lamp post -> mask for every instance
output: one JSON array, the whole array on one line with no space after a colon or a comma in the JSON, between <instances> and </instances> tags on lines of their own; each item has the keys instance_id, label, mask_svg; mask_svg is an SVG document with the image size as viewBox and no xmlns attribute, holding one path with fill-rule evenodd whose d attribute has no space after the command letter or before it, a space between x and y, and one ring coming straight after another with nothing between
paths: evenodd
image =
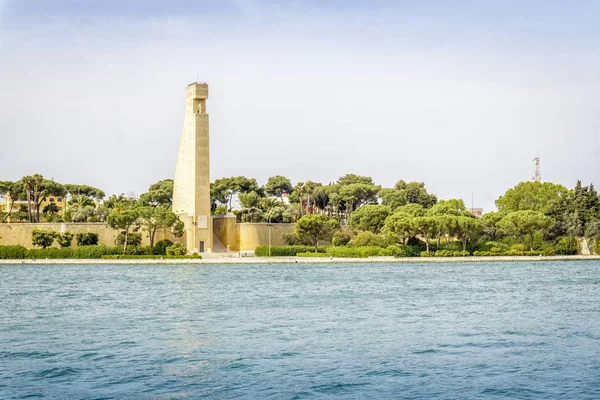
<instances>
[{"instance_id":1,"label":"lamp post","mask_svg":"<svg viewBox=\"0 0 600 400\"><path fill-rule=\"evenodd\" d=\"M271 254L271 214L269 210L268 227L268 255L270 258Z\"/></svg>"}]
</instances>

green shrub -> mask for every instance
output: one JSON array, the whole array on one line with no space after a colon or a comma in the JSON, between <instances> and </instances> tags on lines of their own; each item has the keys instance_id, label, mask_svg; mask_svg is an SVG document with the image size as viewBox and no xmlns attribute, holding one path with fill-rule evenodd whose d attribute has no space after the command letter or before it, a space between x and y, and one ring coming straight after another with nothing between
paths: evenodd
<instances>
[{"instance_id":1,"label":"green shrub","mask_svg":"<svg viewBox=\"0 0 600 400\"><path fill-rule=\"evenodd\" d=\"M223 215L227 214L227 207L223 205L218 205L220 206L215 207L215 209L213 213L215 215Z\"/></svg>"},{"instance_id":2,"label":"green shrub","mask_svg":"<svg viewBox=\"0 0 600 400\"><path fill-rule=\"evenodd\" d=\"M423 251L420 253L420 257L434 257L435 255L435 253L431 252Z\"/></svg>"},{"instance_id":3,"label":"green shrub","mask_svg":"<svg viewBox=\"0 0 600 400\"><path fill-rule=\"evenodd\" d=\"M44 248L50 247L53 243L56 237L57 232L53 231L48 231L37 229L33 229L32 234L32 245L37 246Z\"/></svg>"},{"instance_id":4,"label":"green shrub","mask_svg":"<svg viewBox=\"0 0 600 400\"><path fill-rule=\"evenodd\" d=\"M306 252L304 253L297 253L296 256L299 257L315 258L324 257L328 257L327 254L323 253Z\"/></svg>"},{"instance_id":5,"label":"green shrub","mask_svg":"<svg viewBox=\"0 0 600 400\"><path fill-rule=\"evenodd\" d=\"M125 254L128 255L152 255L152 248L148 247L144 247L135 245L133 246L128 246L126 249Z\"/></svg>"},{"instance_id":6,"label":"green shrub","mask_svg":"<svg viewBox=\"0 0 600 400\"><path fill-rule=\"evenodd\" d=\"M307 246L295 245L293 246L270 246L270 252L271 256L275 257L296 256L296 254L301 253L314 252L314 246ZM263 245L259 246L255 249L255 255L258 257L265 257L269 255L269 246ZM319 247L318 252L325 253L327 247Z\"/></svg>"},{"instance_id":7,"label":"green shrub","mask_svg":"<svg viewBox=\"0 0 600 400\"><path fill-rule=\"evenodd\" d=\"M202 257L196 253L190 255L131 255L128 254L124 255L108 255L102 256L102 259L202 259Z\"/></svg>"},{"instance_id":8,"label":"green shrub","mask_svg":"<svg viewBox=\"0 0 600 400\"><path fill-rule=\"evenodd\" d=\"M473 256L480 257L484 257L493 255L488 251L475 251L473 254Z\"/></svg>"},{"instance_id":9,"label":"green shrub","mask_svg":"<svg viewBox=\"0 0 600 400\"><path fill-rule=\"evenodd\" d=\"M121 253L123 248L117 247L95 246L81 246L83 247L69 248L57 248L35 249L26 250L25 258L36 259L43 259L47 258L52 259L98 259L105 255L113 255Z\"/></svg>"},{"instance_id":10,"label":"green shrub","mask_svg":"<svg viewBox=\"0 0 600 400\"><path fill-rule=\"evenodd\" d=\"M485 251L492 252L500 254L506 251L508 251L509 247L510 246L500 242L490 241L485 243L478 246L478 250L481 251Z\"/></svg>"},{"instance_id":11,"label":"green shrub","mask_svg":"<svg viewBox=\"0 0 600 400\"><path fill-rule=\"evenodd\" d=\"M27 258L34 259L46 259L44 258L53 259L69 259L73 258L73 248L43 248L41 249L29 249L27 253Z\"/></svg>"},{"instance_id":12,"label":"green shrub","mask_svg":"<svg viewBox=\"0 0 600 400\"><path fill-rule=\"evenodd\" d=\"M381 256L392 256L398 258L398 257L402 257L403 251L403 246L399 245L391 245L381 250L380 253Z\"/></svg>"},{"instance_id":13,"label":"green shrub","mask_svg":"<svg viewBox=\"0 0 600 400\"><path fill-rule=\"evenodd\" d=\"M554 247L555 254L560 255L574 255L578 253L578 247L576 239L567 237L561 237L558 242Z\"/></svg>"},{"instance_id":14,"label":"green shrub","mask_svg":"<svg viewBox=\"0 0 600 400\"><path fill-rule=\"evenodd\" d=\"M74 235L72 232L67 231L61 234L57 234L56 236L56 240L59 245L64 248L66 247L70 247L71 246Z\"/></svg>"},{"instance_id":15,"label":"green shrub","mask_svg":"<svg viewBox=\"0 0 600 400\"><path fill-rule=\"evenodd\" d=\"M182 244L180 243L176 243L171 246L169 246L166 250L166 255L169 256L182 256L187 254L187 248Z\"/></svg>"},{"instance_id":16,"label":"green shrub","mask_svg":"<svg viewBox=\"0 0 600 400\"><path fill-rule=\"evenodd\" d=\"M350 243L354 246L361 247L368 247L366 246L375 247L386 247L386 240L384 236L380 235L367 231L359 233Z\"/></svg>"},{"instance_id":17,"label":"green shrub","mask_svg":"<svg viewBox=\"0 0 600 400\"><path fill-rule=\"evenodd\" d=\"M357 246L351 247L341 247L334 246L327 248L326 252L327 256L341 258L366 258L372 256L380 256L383 249L379 247L370 246L358 247Z\"/></svg>"},{"instance_id":18,"label":"green shrub","mask_svg":"<svg viewBox=\"0 0 600 400\"><path fill-rule=\"evenodd\" d=\"M600 240L596 240L595 243L594 248L594 252L598 255L600 255Z\"/></svg>"},{"instance_id":19,"label":"green shrub","mask_svg":"<svg viewBox=\"0 0 600 400\"><path fill-rule=\"evenodd\" d=\"M27 249L20 245L13 245L9 246L0 246L0 259L21 259L25 258L27 253Z\"/></svg>"},{"instance_id":20,"label":"green shrub","mask_svg":"<svg viewBox=\"0 0 600 400\"><path fill-rule=\"evenodd\" d=\"M167 239L164 239L157 242L152 249L152 254L155 255L166 255L166 252L167 248L173 245L173 242Z\"/></svg>"},{"instance_id":21,"label":"green shrub","mask_svg":"<svg viewBox=\"0 0 600 400\"><path fill-rule=\"evenodd\" d=\"M104 255L111 255L118 254L122 253L122 247L112 247L101 245L96 245L94 246L84 246L73 248L73 252L74 258L89 259L96 259L100 258Z\"/></svg>"},{"instance_id":22,"label":"green shrub","mask_svg":"<svg viewBox=\"0 0 600 400\"><path fill-rule=\"evenodd\" d=\"M336 231L333 235L331 243L334 246L344 246L348 244L352 239L352 235L348 232L340 231Z\"/></svg>"},{"instance_id":23,"label":"green shrub","mask_svg":"<svg viewBox=\"0 0 600 400\"><path fill-rule=\"evenodd\" d=\"M436 257L464 257L471 256L469 252L465 250L437 250L434 255Z\"/></svg>"},{"instance_id":24,"label":"green shrub","mask_svg":"<svg viewBox=\"0 0 600 400\"><path fill-rule=\"evenodd\" d=\"M99 235L96 233L87 232L83 233L78 233L76 236L76 241L78 246L93 246L98 245L99 239Z\"/></svg>"},{"instance_id":25,"label":"green shrub","mask_svg":"<svg viewBox=\"0 0 600 400\"><path fill-rule=\"evenodd\" d=\"M451 257L453 256L453 252L449 250L437 250L434 254L435 257Z\"/></svg>"}]
</instances>

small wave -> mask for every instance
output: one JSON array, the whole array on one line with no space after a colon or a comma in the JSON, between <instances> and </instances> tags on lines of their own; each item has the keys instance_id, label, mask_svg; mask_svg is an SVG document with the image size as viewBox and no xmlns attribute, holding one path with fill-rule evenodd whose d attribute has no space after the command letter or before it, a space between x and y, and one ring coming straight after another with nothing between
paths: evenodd
<instances>
[{"instance_id":1,"label":"small wave","mask_svg":"<svg viewBox=\"0 0 600 400\"><path fill-rule=\"evenodd\" d=\"M69 367L59 367L43 370L34 375L39 378L46 379L57 378L76 374L77 370L73 368Z\"/></svg>"},{"instance_id":2,"label":"small wave","mask_svg":"<svg viewBox=\"0 0 600 400\"><path fill-rule=\"evenodd\" d=\"M529 398L532 396L543 398L543 395L547 393L537 390L526 388L486 388L480 393L486 397L493 396L512 398Z\"/></svg>"},{"instance_id":3,"label":"small wave","mask_svg":"<svg viewBox=\"0 0 600 400\"><path fill-rule=\"evenodd\" d=\"M411 352L414 354L433 354L438 353L438 351L434 349L427 349L423 350L420 350Z\"/></svg>"},{"instance_id":4,"label":"small wave","mask_svg":"<svg viewBox=\"0 0 600 400\"><path fill-rule=\"evenodd\" d=\"M302 353L294 352L283 352L281 353L270 356L272 357L269 358L274 359L279 359L293 357L298 356Z\"/></svg>"},{"instance_id":5,"label":"small wave","mask_svg":"<svg viewBox=\"0 0 600 400\"><path fill-rule=\"evenodd\" d=\"M409 372L404 371L397 369L389 369L391 370L371 371L365 374L367 376L386 376L399 377L403 377L412 376L413 374Z\"/></svg>"},{"instance_id":6,"label":"small wave","mask_svg":"<svg viewBox=\"0 0 600 400\"><path fill-rule=\"evenodd\" d=\"M347 391L347 390L359 387L366 386L366 383L332 383L330 384L326 384L314 386L310 389L320 393L332 394L336 394Z\"/></svg>"},{"instance_id":7,"label":"small wave","mask_svg":"<svg viewBox=\"0 0 600 400\"><path fill-rule=\"evenodd\" d=\"M34 351L35 352L0 352L0 359L5 358L16 358L37 359L43 359L59 355L59 353L42 352L38 352Z\"/></svg>"}]
</instances>

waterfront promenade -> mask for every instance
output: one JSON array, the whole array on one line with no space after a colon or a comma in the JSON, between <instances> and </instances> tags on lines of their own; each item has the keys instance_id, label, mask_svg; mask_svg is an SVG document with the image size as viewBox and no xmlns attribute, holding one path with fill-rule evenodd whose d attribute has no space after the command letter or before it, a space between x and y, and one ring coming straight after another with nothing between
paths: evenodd
<instances>
[{"instance_id":1,"label":"waterfront promenade","mask_svg":"<svg viewBox=\"0 0 600 400\"><path fill-rule=\"evenodd\" d=\"M565 261L600 260L600 255L548 256L513 256L481 257L408 257L401 258L385 257L356 258L304 257L240 257L235 253L231 253L231 257L226 257L198 259L125 259L121 260L105 259L28 259L0 260L0 265L5 264L292 264L296 263L301 264L355 263L460 263L483 262L524 262L547 261Z\"/></svg>"}]
</instances>

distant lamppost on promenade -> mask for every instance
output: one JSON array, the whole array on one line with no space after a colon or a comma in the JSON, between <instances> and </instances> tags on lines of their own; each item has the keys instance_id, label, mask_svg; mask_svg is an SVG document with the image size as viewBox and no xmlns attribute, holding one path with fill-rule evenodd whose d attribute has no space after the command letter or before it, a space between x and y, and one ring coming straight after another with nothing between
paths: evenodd
<instances>
[{"instance_id":1,"label":"distant lamppost on promenade","mask_svg":"<svg viewBox=\"0 0 600 400\"><path fill-rule=\"evenodd\" d=\"M268 255L270 258L271 254L271 214L271 210L269 210L268 215Z\"/></svg>"}]
</instances>

